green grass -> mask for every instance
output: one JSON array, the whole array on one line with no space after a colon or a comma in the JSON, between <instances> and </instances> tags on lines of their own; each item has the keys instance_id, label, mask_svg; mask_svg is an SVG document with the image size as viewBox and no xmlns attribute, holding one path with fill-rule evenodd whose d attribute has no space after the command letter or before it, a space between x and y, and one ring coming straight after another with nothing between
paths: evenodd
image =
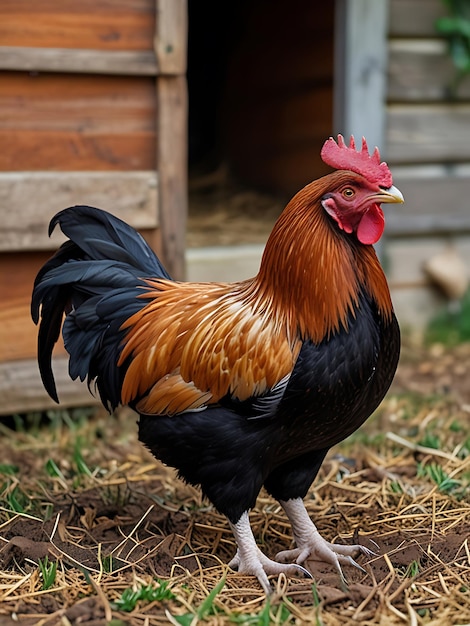
<instances>
[{"instance_id":1,"label":"green grass","mask_svg":"<svg viewBox=\"0 0 470 626\"><path fill-rule=\"evenodd\" d=\"M56 579L57 567L57 561L50 561L47 555L43 560L39 559L38 564L42 581L42 590L46 590L51 588L54 584Z\"/></svg>"},{"instance_id":2,"label":"green grass","mask_svg":"<svg viewBox=\"0 0 470 626\"><path fill-rule=\"evenodd\" d=\"M4 485L4 492L6 492L4 498L4 502L5 508L9 510L14 513L24 513L30 509L30 505L31 501L29 497L22 491L18 485L15 485L12 489L11 486Z\"/></svg>"},{"instance_id":3,"label":"green grass","mask_svg":"<svg viewBox=\"0 0 470 626\"><path fill-rule=\"evenodd\" d=\"M16 465L10 464L0 464L0 474L10 476L18 473L19 469L20 468Z\"/></svg>"},{"instance_id":4,"label":"green grass","mask_svg":"<svg viewBox=\"0 0 470 626\"><path fill-rule=\"evenodd\" d=\"M408 578L413 578L419 574L420 572L420 565L419 561L415 560L414 560L410 562L405 571L404 576Z\"/></svg>"},{"instance_id":5,"label":"green grass","mask_svg":"<svg viewBox=\"0 0 470 626\"><path fill-rule=\"evenodd\" d=\"M50 459L48 459L45 465L45 470L48 475L48 476L53 477L59 478L64 481L66 480L64 475L55 462L51 457Z\"/></svg>"},{"instance_id":6,"label":"green grass","mask_svg":"<svg viewBox=\"0 0 470 626\"><path fill-rule=\"evenodd\" d=\"M435 316L428 325L424 337L426 344L441 343L447 346L455 346L470 341L470 289L462 299L460 303L460 309L455 312L448 309L447 307Z\"/></svg>"},{"instance_id":7,"label":"green grass","mask_svg":"<svg viewBox=\"0 0 470 626\"><path fill-rule=\"evenodd\" d=\"M402 494L403 492L403 488L401 483L397 480L391 480L389 484L390 490L395 494Z\"/></svg>"},{"instance_id":8,"label":"green grass","mask_svg":"<svg viewBox=\"0 0 470 626\"><path fill-rule=\"evenodd\" d=\"M149 585L136 589L128 588L124 590L119 598L113 603L116 609L126 612L132 612L136 607L140 603L163 602L162 601L174 599L175 597L169 586L169 581L157 580L155 585L157 586Z\"/></svg>"},{"instance_id":9,"label":"green grass","mask_svg":"<svg viewBox=\"0 0 470 626\"><path fill-rule=\"evenodd\" d=\"M90 470L82 452L83 442L81 438L77 438L74 445L73 455L73 459L78 476L79 475L84 475L89 477L93 477L93 472Z\"/></svg>"},{"instance_id":10,"label":"green grass","mask_svg":"<svg viewBox=\"0 0 470 626\"><path fill-rule=\"evenodd\" d=\"M442 447L440 436L436 433L427 431L424 436L424 437L417 441L419 445L425 447L438 450Z\"/></svg>"},{"instance_id":11,"label":"green grass","mask_svg":"<svg viewBox=\"0 0 470 626\"><path fill-rule=\"evenodd\" d=\"M191 626L191 624L196 623L200 620L202 620L207 616L216 614L217 610L213 602L225 585L225 578L222 578L210 592L194 613L186 613L182 615L171 615L172 621L183 626Z\"/></svg>"},{"instance_id":12,"label":"green grass","mask_svg":"<svg viewBox=\"0 0 470 626\"><path fill-rule=\"evenodd\" d=\"M417 474L418 478L426 477L436 484L440 492L447 494L455 493L455 492L463 487L462 481L457 479L451 478L443 468L439 464L435 463L423 464L419 463L417 467Z\"/></svg>"}]
</instances>

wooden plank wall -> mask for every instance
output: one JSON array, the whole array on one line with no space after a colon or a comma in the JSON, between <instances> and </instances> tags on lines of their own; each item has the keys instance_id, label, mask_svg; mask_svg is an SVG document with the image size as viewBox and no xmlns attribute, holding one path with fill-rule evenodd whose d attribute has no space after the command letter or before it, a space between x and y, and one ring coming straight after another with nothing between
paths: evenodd
<instances>
[{"instance_id":1,"label":"wooden plank wall","mask_svg":"<svg viewBox=\"0 0 470 626\"><path fill-rule=\"evenodd\" d=\"M182 279L184 272L184 248L186 205L186 61L187 19L186 0L44 0L6 0L0 4L0 217L2 224L0 231L0 413L50 406L40 386L35 359L37 330L30 320L29 307L32 286L37 270L61 241L60 237L47 238L47 225L54 212L74 204L89 204L107 209L140 229L162 256L171 274ZM66 405L91 401L85 388L72 385L60 371Z\"/></svg>"},{"instance_id":2,"label":"wooden plank wall","mask_svg":"<svg viewBox=\"0 0 470 626\"><path fill-rule=\"evenodd\" d=\"M386 210L388 241L386 248L386 260L396 307L406 325L421 327L445 302L431 285L423 269L425 262L447 247L455 249L467 265L470 278L470 207L467 200L470 189L470 76L463 82L456 98L450 99L449 88L455 71L444 40L437 35L435 24L437 18L446 14L444 3L439 0L390 0L388 55L387 117L386 134L386 158L394 171L394 183L404 192L405 204Z\"/></svg>"}]
</instances>

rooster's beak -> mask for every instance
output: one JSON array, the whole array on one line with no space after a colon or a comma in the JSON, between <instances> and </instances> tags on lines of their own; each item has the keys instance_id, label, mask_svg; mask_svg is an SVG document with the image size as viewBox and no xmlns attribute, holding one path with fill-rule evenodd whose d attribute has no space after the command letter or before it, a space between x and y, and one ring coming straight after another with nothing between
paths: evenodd
<instances>
[{"instance_id":1,"label":"rooster's beak","mask_svg":"<svg viewBox=\"0 0 470 626\"><path fill-rule=\"evenodd\" d=\"M386 189L381 189L379 193L378 193L376 197L379 203L404 203L404 198L402 194L398 188L392 185L392 186Z\"/></svg>"}]
</instances>

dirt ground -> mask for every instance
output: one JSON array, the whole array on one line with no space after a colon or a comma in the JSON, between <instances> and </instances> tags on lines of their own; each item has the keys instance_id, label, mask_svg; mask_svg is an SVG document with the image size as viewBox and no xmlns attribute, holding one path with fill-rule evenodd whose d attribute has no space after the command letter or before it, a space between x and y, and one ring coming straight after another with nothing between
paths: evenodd
<instances>
[{"instance_id":1,"label":"dirt ground","mask_svg":"<svg viewBox=\"0 0 470 626\"><path fill-rule=\"evenodd\" d=\"M358 557L364 571L346 566L347 587L342 584L332 567L308 562L313 578L272 579L274 594L267 600L255 578L236 574L226 566L236 550L227 522L195 490L176 479L173 471L162 466L136 441L136 416L124 410L111 417L101 410L73 410L3 419L0 426L0 626L22 625L151 626L162 624L309 624L329 626L401 624L443 626L470 625L470 343L449 350L438 344L430 348L405 340L403 355L393 387L380 409L359 432L330 452L305 503L322 536L338 543L362 542L377 554L369 560ZM188 246L264 242L285 201L256 195L257 219L252 220L253 197L245 190L213 189L210 183L193 190L188 232ZM290 528L278 504L262 493L250 518L258 543L269 556L292 545ZM55 563L56 571L48 587L43 567ZM227 192L232 202L227 210Z\"/></svg>"},{"instance_id":2,"label":"dirt ground","mask_svg":"<svg viewBox=\"0 0 470 626\"><path fill-rule=\"evenodd\" d=\"M331 567L309 562L314 579L297 578L273 580L275 592L268 602L255 579L230 571L226 565L236 549L227 522L200 498L199 492L175 479L173 472L156 462L136 441L134 417L123 411L112 419L100 410L94 414L60 413L13 431L9 422L3 425L0 452L0 624L127 625L211 623L274 624L470 624L470 441L469 434L470 390L468 386L470 348L468 344L449 351L437 345L431 351L415 346L407 346L391 393L379 411L361 431L330 453L307 500L307 509L325 538L340 542L361 541L377 554L371 560L359 559L365 571L345 567L349 587L344 588ZM251 518L258 543L269 556L290 546L291 540L288 524L276 503L262 494ZM162 599L141 599L125 608L124 595L143 588L162 589ZM46 558L58 563L52 587L45 589L38 563ZM423 469L438 466L455 485L442 489Z\"/></svg>"}]
</instances>

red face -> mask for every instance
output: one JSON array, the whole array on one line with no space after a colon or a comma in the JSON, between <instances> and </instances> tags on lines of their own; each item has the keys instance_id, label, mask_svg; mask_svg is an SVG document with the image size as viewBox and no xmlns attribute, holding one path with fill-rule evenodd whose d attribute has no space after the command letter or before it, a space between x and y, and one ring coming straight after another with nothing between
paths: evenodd
<instances>
[{"instance_id":1,"label":"red face","mask_svg":"<svg viewBox=\"0 0 470 626\"><path fill-rule=\"evenodd\" d=\"M344 183L339 187L323 196L321 203L326 212L336 221L340 229L348 233L355 233L360 242L367 245L376 243L382 235L384 227L384 218L380 203L394 203L403 202L403 197L401 193L396 187L392 186L387 189L382 188L375 183L371 183L361 176L353 173L350 180Z\"/></svg>"}]
</instances>

